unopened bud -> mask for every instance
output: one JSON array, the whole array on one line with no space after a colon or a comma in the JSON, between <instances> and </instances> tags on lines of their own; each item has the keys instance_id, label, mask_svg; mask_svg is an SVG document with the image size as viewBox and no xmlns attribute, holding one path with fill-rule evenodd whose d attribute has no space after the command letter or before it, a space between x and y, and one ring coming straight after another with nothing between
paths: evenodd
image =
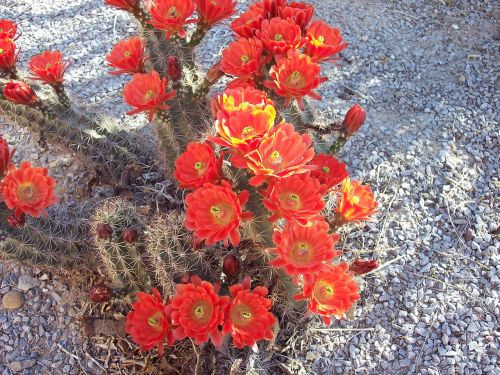
<instances>
[{"instance_id":1,"label":"unopened bud","mask_svg":"<svg viewBox=\"0 0 500 375\"><path fill-rule=\"evenodd\" d=\"M377 268L379 264L377 260L371 260L355 259L351 264L349 267L349 271L356 275L362 275L372 271Z\"/></svg>"},{"instance_id":2,"label":"unopened bud","mask_svg":"<svg viewBox=\"0 0 500 375\"><path fill-rule=\"evenodd\" d=\"M24 226L26 217L24 213L16 214L18 213L14 213L7 217L7 222L10 227L15 228Z\"/></svg>"},{"instance_id":3,"label":"unopened bud","mask_svg":"<svg viewBox=\"0 0 500 375\"><path fill-rule=\"evenodd\" d=\"M169 56L167 59L167 71L170 78L173 82L177 82L181 79L182 73L182 68L179 61L177 57L173 56Z\"/></svg>"},{"instance_id":4,"label":"unopened bud","mask_svg":"<svg viewBox=\"0 0 500 375\"><path fill-rule=\"evenodd\" d=\"M354 106L349 109L343 121L343 126L345 131L348 135L352 135L356 133L361 127L364 123L366 118L366 112L359 104L355 104Z\"/></svg>"},{"instance_id":5,"label":"unopened bud","mask_svg":"<svg viewBox=\"0 0 500 375\"><path fill-rule=\"evenodd\" d=\"M113 232L113 231L112 227L109 224L99 223L96 226L96 231L99 238L104 239L108 239L112 236Z\"/></svg>"},{"instance_id":6,"label":"unopened bud","mask_svg":"<svg viewBox=\"0 0 500 375\"><path fill-rule=\"evenodd\" d=\"M88 293L88 295L91 301L100 303L108 301L112 296L113 294L112 289L104 285L100 284L101 285L96 285L91 288Z\"/></svg>"},{"instance_id":7,"label":"unopened bud","mask_svg":"<svg viewBox=\"0 0 500 375\"><path fill-rule=\"evenodd\" d=\"M128 243L132 244L136 241L138 237L138 233L136 229L132 228L127 228L129 229L125 229L122 234L123 240Z\"/></svg>"},{"instance_id":8,"label":"unopened bud","mask_svg":"<svg viewBox=\"0 0 500 375\"><path fill-rule=\"evenodd\" d=\"M236 277L240 270L240 262L238 258L232 254L227 254L229 255L226 255L223 261L223 271L224 273L228 278L232 278Z\"/></svg>"}]
</instances>

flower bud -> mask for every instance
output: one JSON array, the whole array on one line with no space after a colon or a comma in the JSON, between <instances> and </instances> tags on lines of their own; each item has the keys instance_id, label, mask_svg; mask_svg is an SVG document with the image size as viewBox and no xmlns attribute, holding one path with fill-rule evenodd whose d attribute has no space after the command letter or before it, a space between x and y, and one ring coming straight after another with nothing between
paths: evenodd
<instances>
[{"instance_id":1,"label":"flower bud","mask_svg":"<svg viewBox=\"0 0 500 375\"><path fill-rule=\"evenodd\" d=\"M181 79L182 73L182 68L177 57L173 56L169 56L167 59L167 71L170 78L173 82L177 82Z\"/></svg>"},{"instance_id":2,"label":"flower bud","mask_svg":"<svg viewBox=\"0 0 500 375\"><path fill-rule=\"evenodd\" d=\"M108 301L112 296L113 294L111 288L101 284L93 286L90 290L89 289L88 295L91 301L100 303Z\"/></svg>"},{"instance_id":3,"label":"flower bud","mask_svg":"<svg viewBox=\"0 0 500 375\"><path fill-rule=\"evenodd\" d=\"M184 273L181 278L181 283L186 284L191 282L191 277L194 275L190 272L188 271Z\"/></svg>"},{"instance_id":4,"label":"flower bud","mask_svg":"<svg viewBox=\"0 0 500 375\"><path fill-rule=\"evenodd\" d=\"M122 234L122 237L124 241L130 244L132 244L136 241L138 237L138 233L136 229L132 228L128 228L124 230Z\"/></svg>"},{"instance_id":5,"label":"flower bud","mask_svg":"<svg viewBox=\"0 0 500 375\"><path fill-rule=\"evenodd\" d=\"M15 151L14 149L10 149L8 144L0 135L0 179L1 179L5 176L12 165L11 161Z\"/></svg>"},{"instance_id":6,"label":"flower bud","mask_svg":"<svg viewBox=\"0 0 500 375\"><path fill-rule=\"evenodd\" d=\"M14 103L18 104L29 105L33 105L38 102L39 99L35 93L27 83L20 81L9 81L5 86L3 90L3 94L5 98Z\"/></svg>"},{"instance_id":7,"label":"flower bud","mask_svg":"<svg viewBox=\"0 0 500 375\"><path fill-rule=\"evenodd\" d=\"M349 271L356 275L362 275L372 271L377 268L379 264L377 260L371 260L355 259L351 264L349 267Z\"/></svg>"},{"instance_id":8,"label":"flower bud","mask_svg":"<svg viewBox=\"0 0 500 375\"><path fill-rule=\"evenodd\" d=\"M113 232L113 231L112 227L109 224L99 223L96 226L96 231L99 238L104 239L108 239L112 236Z\"/></svg>"},{"instance_id":9,"label":"flower bud","mask_svg":"<svg viewBox=\"0 0 500 375\"><path fill-rule=\"evenodd\" d=\"M344 130L348 135L352 135L356 133L361 127L365 121L366 117L366 112L359 104L355 104L354 106L349 109L343 121Z\"/></svg>"},{"instance_id":10,"label":"flower bud","mask_svg":"<svg viewBox=\"0 0 500 375\"><path fill-rule=\"evenodd\" d=\"M208 71L207 74L207 80L212 84L214 83L224 76L225 73L221 70L221 63L219 60L218 62L211 66Z\"/></svg>"},{"instance_id":11,"label":"flower bud","mask_svg":"<svg viewBox=\"0 0 500 375\"><path fill-rule=\"evenodd\" d=\"M14 213L9 216L8 215L7 221L8 225L13 228L22 227L24 226L26 217L24 213L22 212L18 214L19 213L14 212Z\"/></svg>"},{"instance_id":12,"label":"flower bud","mask_svg":"<svg viewBox=\"0 0 500 375\"><path fill-rule=\"evenodd\" d=\"M240 270L240 262L238 258L232 254L227 254L229 255L226 255L223 261L223 271L224 273L228 278L232 278L236 277Z\"/></svg>"}]
</instances>

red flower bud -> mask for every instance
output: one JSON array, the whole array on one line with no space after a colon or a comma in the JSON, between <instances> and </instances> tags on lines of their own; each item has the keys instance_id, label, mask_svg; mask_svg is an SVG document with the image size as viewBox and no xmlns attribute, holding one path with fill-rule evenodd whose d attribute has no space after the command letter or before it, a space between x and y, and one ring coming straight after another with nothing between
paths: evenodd
<instances>
[{"instance_id":1,"label":"red flower bud","mask_svg":"<svg viewBox=\"0 0 500 375\"><path fill-rule=\"evenodd\" d=\"M10 215L7 219L7 222L9 226L13 228L22 227L24 226L26 217L24 213L22 212L18 213L14 212L14 213Z\"/></svg>"},{"instance_id":2,"label":"red flower bud","mask_svg":"<svg viewBox=\"0 0 500 375\"><path fill-rule=\"evenodd\" d=\"M102 239L108 239L112 236L113 232L113 231L112 227L108 224L98 223L95 228L97 233L98 237Z\"/></svg>"},{"instance_id":3,"label":"red flower bud","mask_svg":"<svg viewBox=\"0 0 500 375\"><path fill-rule=\"evenodd\" d=\"M208 71L207 74L207 79L211 84L214 83L224 76L225 73L220 69L221 67L221 61L218 61L218 62L211 66Z\"/></svg>"},{"instance_id":4,"label":"red flower bud","mask_svg":"<svg viewBox=\"0 0 500 375\"><path fill-rule=\"evenodd\" d=\"M225 275L229 278L233 278L236 277L240 270L240 263L239 259L235 256L231 254L227 254L229 255L226 255L223 261L223 271Z\"/></svg>"},{"instance_id":5,"label":"red flower bud","mask_svg":"<svg viewBox=\"0 0 500 375\"><path fill-rule=\"evenodd\" d=\"M179 61L177 57L173 56L169 56L167 59L167 71L170 78L173 82L176 82L180 80L182 75L182 68Z\"/></svg>"},{"instance_id":6,"label":"red flower bud","mask_svg":"<svg viewBox=\"0 0 500 375\"><path fill-rule=\"evenodd\" d=\"M186 284L191 282L191 277L194 275L190 272L188 271L184 273L181 278L181 282L182 284Z\"/></svg>"},{"instance_id":7,"label":"red flower bud","mask_svg":"<svg viewBox=\"0 0 500 375\"><path fill-rule=\"evenodd\" d=\"M9 81L5 86L3 90L3 94L5 98L12 102L18 104L29 105L33 105L39 101L37 96L27 83L20 81Z\"/></svg>"},{"instance_id":8,"label":"red flower bud","mask_svg":"<svg viewBox=\"0 0 500 375\"><path fill-rule=\"evenodd\" d=\"M366 112L360 105L356 104L350 108L345 117L343 123L344 129L348 135L352 135L356 133L361 127L365 121L366 117Z\"/></svg>"},{"instance_id":9,"label":"red flower bud","mask_svg":"<svg viewBox=\"0 0 500 375\"><path fill-rule=\"evenodd\" d=\"M137 230L132 228L128 228L123 231L122 236L123 240L128 243L132 244L133 243L137 240L138 236L138 234Z\"/></svg>"},{"instance_id":10,"label":"red flower bud","mask_svg":"<svg viewBox=\"0 0 500 375\"><path fill-rule=\"evenodd\" d=\"M355 259L351 264L349 267L349 271L354 274L357 275L362 275L372 271L372 270L376 269L379 265L378 261L373 259L371 260Z\"/></svg>"},{"instance_id":11,"label":"red flower bud","mask_svg":"<svg viewBox=\"0 0 500 375\"><path fill-rule=\"evenodd\" d=\"M11 162L13 156L15 151L14 149L10 149L8 144L0 135L0 179L2 179L6 175L8 171L13 165Z\"/></svg>"},{"instance_id":12,"label":"red flower bud","mask_svg":"<svg viewBox=\"0 0 500 375\"><path fill-rule=\"evenodd\" d=\"M108 287L104 285L100 284L101 285L96 285L91 288L88 293L88 295L91 301L100 303L108 301L112 296L113 294L112 290Z\"/></svg>"}]
</instances>

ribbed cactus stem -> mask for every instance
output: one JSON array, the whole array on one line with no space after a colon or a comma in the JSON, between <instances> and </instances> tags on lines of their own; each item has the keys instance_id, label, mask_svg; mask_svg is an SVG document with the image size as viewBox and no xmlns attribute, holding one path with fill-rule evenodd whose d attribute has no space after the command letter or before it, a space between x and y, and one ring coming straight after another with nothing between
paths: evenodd
<instances>
[{"instance_id":1,"label":"ribbed cactus stem","mask_svg":"<svg viewBox=\"0 0 500 375\"><path fill-rule=\"evenodd\" d=\"M161 122L164 126L169 127L172 129L175 139L179 145L181 153L186 148L188 143L193 139L193 132L189 125L192 125L188 123L179 118L174 117L175 113L170 113L166 111L159 111L157 114L157 122ZM181 107L185 103L180 103Z\"/></svg>"},{"instance_id":2,"label":"ribbed cactus stem","mask_svg":"<svg viewBox=\"0 0 500 375\"><path fill-rule=\"evenodd\" d=\"M52 86L56 94L58 99L61 104L65 109L69 109L71 107L71 103L69 98L65 90L65 88L63 84L58 84L53 86Z\"/></svg>"},{"instance_id":3,"label":"ribbed cactus stem","mask_svg":"<svg viewBox=\"0 0 500 375\"><path fill-rule=\"evenodd\" d=\"M203 39L207 31L207 27L202 22L198 23L197 27L195 31L192 35L190 40L188 44L191 48L193 48L199 44Z\"/></svg>"},{"instance_id":4,"label":"ribbed cactus stem","mask_svg":"<svg viewBox=\"0 0 500 375\"><path fill-rule=\"evenodd\" d=\"M329 152L334 155L338 154L343 147L344 147L347 142L349 138L348 134L342 133L341 134L331 146L330 145Z\"/></svg>"},{"instance_id":5,"label":"ribbed cactus stem","mask_svg":"<svg viewBox=\"0 0 500 375\"><path fill-rule=\"evenodd\" d=\"M178 143L176 139L176 136L169 121L165 121L161 115L155 119L155 129L157 134L159 150L163 160L162 160L164 165L169 172L173 172L174 168L174 163L176 159L180 153L180 148Z\"/></svg>"}]
</instances>

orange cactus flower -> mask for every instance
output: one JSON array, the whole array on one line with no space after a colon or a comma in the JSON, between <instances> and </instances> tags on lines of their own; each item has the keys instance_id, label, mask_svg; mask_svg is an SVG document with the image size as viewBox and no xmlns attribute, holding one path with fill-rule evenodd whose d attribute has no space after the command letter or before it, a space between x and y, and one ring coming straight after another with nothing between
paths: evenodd
<instances>
[{"instance_id":1,"label":"orange cactus flower","mask_svg":"<svg viewBox=\"0 0 500 375\"><path fill-rule=\"evenodd\" d=\"M268 135L260 143L258 148L244 156L234 156L232 162L235 167L242 168L249 168L255 175L249 181L252 186L259 186L271 177L283 178L294 174L307 172L310 168L307 164L311 161L314 156L314 149L311 147L312 141L310 136L306 134L300 134L295 131L292 124L283 123L271 129Z\"/></svg>"},{"instance_id":2,"label":"orange cactus flower","mask_svg":"<svg viewBox=\"0 0 500 375\"><path fill-rule=\"evenodd\" d=\"M185 199L186 207L186 216L185 225L187 229L194 231L195 236L201 240L205 240L207 245L212 245L219 241L224 241L224 245L227 246L229 239L234 246L239 245L240 239L238 228L242 220L248 219L252 217L252 213L243 211L242 206L247 202L249 195L248 191L244 190L238 196L232 189L231 185L227 181L222 181L220 187L211 183L207 183L195 191L187 195Z\"/></svg>"},{"instance_id":3,"label":"orange cactus flower","mask_svg":"<svg viewBox=\"0 0 500 375\"><path fill-rule=\"evenodd\" d=\"M329 226L325 220L322 219L308 225L304 226L296 222L287 223L282 231L274 231L273 238L276 248L270 249L271 252L277 254L276 258L270 261L271 266L282 268L296 280L300 273L309 278L313 274L328 270L328 266L325 262L331 261L334 257L338 256L342 253L333 249L340 237L338 234L328 234Z\"/></svg>"},{"instance_id":4,"label":"orange cactus flower","mask_svg":"<svg viewBox=\"0 0 500 375\"><path fill-rule=\"evenodd\" d=\"M285 54L288 50L301 48L303 41L301 29L293 20L289 19L273 18L274 19L262 21L261 29L256 32L256 37L260 39L265 49L276 56L277 61L281 55Z\"/></svg>"},{"instance_id":5,"label":"orange cactus flower","mask_svg":"<svg viewBox=\"0 0 500 375\"><path fill-rule=\"evenodd\" d=\"M330 26L322 21L318 20L311 23L306 32L307 42L305 46L305 51L313 60L318 62L332 60L332 56L340 52L347 47L347 43L343 41L341 34L339 29Z\"/></svg>"},{"instance_id":6,"label":"orange cactus flower","mask_svg":"<svg viewBox=\"0 0 500 375\"><path fill-rule=\"evenodd\" d=\"M172 35L176 34L182 38L186 38L186 31L184 28L185 25L191 23L196 23L197 19L187 19L193 14L195 9L195 5L193 0L153 0L150 10L150 12L152 19L149 23L156 28L165 31L167 39L170 39Z\"/></svg>"},{"instance_id":7,"label":"orange cactus flower","mask_svg":"<svg viewBox=\"0 0 500 375\"><path fill-rule=\"evenodd\" d=\"M308 307L311 312L321 315L324 322L327 326L331 324L331 316L338 318L344 317L347 312L355 303L360 298L358 285L348 271L349 265L344 262L337 265L331 266L330 270L316 275L313 282L306 282L304 286L302 294L296 295L293 297L298 300L308 299Z\"/></svg>"},{"instance_id":8,"label":"orange cactus flower","mask_svg":"<svg viewBox=\"0 0 500 375\"><path fill-rule=\"evenodd\" d=\"M278 63L271 68L270 73L271 80L264 81L265 86L274 90L277 95L285 97L285 106L288 106L294 96L300 109L304 111L303 97L307 95L320 101L321 97L314 90L322 83L328 80L328 78L319 76L321 70L319 65L314 62L309 56L300 53L296 50L289 50L286 58L282 58Z\"/></svg>"},{"instance_id":9,"label":"orange cactus flower","mask_svg":"<svg viewBox=\"0 0 500 375\"><path fill-rule=\"evenodd\" d=\"M265 18L265 12L263 8L251 5L247 11L242 13L239 17L232 21L231 28L235 33L241 37L252 38L255 34L257 30L259 30L262 22Z\"/></svg>"},{"instance_id":10,"label":"orange cactus flower","mask_svg":"<svg viewBox=\"0 0 500 375\"><path fill-rule=\"evenodd\" d=\"M63 62L61 52L57 51L46 51L31 58L28 65L30 71L32 75L31 79L40 80L44 82L45 84L54 85L62 84L64 80L64 74L70 62Z\"/></svg>"},{"instance_id":11,"label":"orange cactus flower","mask_svg":"<svg viewBox=\"0 0 500 375\"><path fill-rule=\"evenodd\" d=\"M247 103L243 103L238 107L247 109L224 111L219 111L215 125L218 137L212 137L211 140L215 143L229 147L232 151L243 155L257 148L265 135L269 132L274 125L276 114L275 108L271 105L265 105L262 109L262 105L252 105Z\"/></svg>"},{"instance_id":12,"label":"orange cactus flower","mask_svg":"<svg viewBox=\"0 0 500 375\"><path fill-rule=\"evenodd\" d=\"M178 182L180 187L186 189L195 189L200 187L205 183L209 182L214 183L218 182L222 177L222 168L223 156L216 157L212 147L209 142L200 143L196 142L192 142L188 144L186 151L177 158L175 162L175 170L174 175Z\"/></svg>"},{"instance_id":13,"label":"orange cactus flower","mask_svg":"<svg viewBox=\"0 0 500 375\"><path fill-rule=\"evenodd\" d=\"M292 19L296 24L300 26L303 31L312 18L314 13L314 7L310 4L299 2L293 2L285 6L280 7L278 10L280 17L284 19Z\"/></svg>"},{"instance_id":14,"label":"orange cactus flower","mask_svg":"<svg viewBox=\"0 0 500 375\"><path fill-rule=\"evenodd\" d=\"M325 206L321 191L320 183L315 179L306 174L302 174L280 179L270 185L265 193L264 206L273 213L268 220L273 221L282 218L290 222L297 221L303 225L309 225L311 221L318 217L319 214Z\"/></svg>"},{"instance_id":15,"label":"orange cactus flower","mask_svg":"<svg viewBox=\"0 0 500 375\"><path fill-rule=\"evenodd\" d=\"M15 149L10 149L8 144L0 135L0 181L14 165L11 161L14 155L15 151Z\"/></svg>"},{"instance_id":16,"label":"orange cactus flower","mask_svg":"<svg viewBox=\"0 0 500 375\"><path fill-rule=\"evenodd\" d=\"M145 58L144 54L145 48L143 41L140 37L134 37L121 41L115 45L110 53L106 58L109 66L115 68L116 70L109 73L113 75L126 74L140 73L144 72L144 66Z\"/></svg>"},{"instance_id":17,"label":"orange cactus flower","mask_svg":"<svg viewBox=\"0 0 500 375\"><path fill-rule=\"evenodd\" d=\"M154 70L149 73L137 73L133 75L132 80L125 85L123 93L124 99L126 103L136 108L126 113L128 116L142 112L149 112L149 121L153 121L155 113L160 110L168 110L170 107L164 103L176 95L176 91L174 90L167 92L167 78L160 78L159 74Z\"/></svg>"},{"instance_id":18,"label":"orange cactus flower","mask_svg":"<svg viewBox=\"0 0 500 375\"><path fill-rule=\"evenodd\" d=\"M233 0L196 0L197 11L200 16L200 23L209 27L231 16L236 13L236 8L237 2Z\"/></svg>"},{"instance_id":19,"label":"orange cactus flower","mask_svg":"<svg viewBox=\"0 0 500 375\"><path fill-rule=\"evenodd\" d=\"M0 71L4 71L6 72L10 71L15 67L17 60L19 52L16 53L16 46L11 39L0 39Z\"/></svg>"},{"instance_id":20,"label":"orange cactus flower","mask_svg":"<svg viewBox=\"0 0 500 375\"><path fill-rule=\"evenodd\" d=\"M0 19L0 39L14 39L16 35L17 31L17 24L9 20L4 19Z\"/></svg>"},{"instance_id":21,"label":"orange cactus flower","mask_svg":"<svg viewBox=\"0 0 500 375\"><path fill-rule=\"evenodd\" d=\"M141 351L146 351L158 346L158 352L160 356L163 354L165 340L167 341L167 345L171 346L174 342L169 314L168 313L167 305L163 303L161 295L156 289L152 289L152 294L148 294L143 292L137 292L137 300L132 306L132 310L128 313L126 323L126 332L131 336L133 341L140 346Z\"/></svg>"},{"instance_id":22,"label":"orange cactus flower","mask_svg":"<svg viewBox=\"0 0 500 375\"><path fill-rule=\"evenodd\" d=\"M199 345L206 342L210 339L216 347L220 347L222 343L222 338L220 327L224 322L224 314L226 306L229 302L229 296L219 297L218 292L219 286L215 287L210 283L202 280L196 276L191 276L191 283L179 284L176 285L176 292L169 306L173 327L174 325L173 335L175 339L181 340L187 337L195 339L195 344Z\"/></svg>"},{"instance_id":23,"label":"orange cactus flower","mask_svg":"<svg viewBox=\"0 0 500 375\"><path fill-rule=\"evenodd\" d=\"M266 93L251 87L240 87L236 88L227 88L222 95L219 95L211 100L211 106L214 117L217 117L218 112L221 110L226 112L244 110L255 106L255 108L263 109L268 105L274 106L273 100L269 99Z\"/></svg>"},{"instance_id":24,"label":"orange cactus flower","mask_svg":"<svg viewBox=\"0 0 500 375\"><path fill-rule=\"evenodd\" d=\"M127 11L133 11L137 6L138 0L104 0L106 4L115 7L115 8Z\"/></svg>"},{"instance_id":25,"label":"orange cactus flower","mask_svg":"<svg viewBox=\"0 0 500 375\"><path fill-rule=\"evenodd\" d=\"M330 155L326 154L317 154L312 160L310 165L317 167L311 171L311 176L317 179L321 184L323 188L325 193L342 182L348 175L346 164L342 163L334 157Z\"/></svg>"},{"instance_id":26,"label":"orange cactus flower","mask_svg":"<svg viewBox=\"0 0 500 375\"><path fill-rule=\"evenodd\" d=\"M32 106L37 103L39 99L36 94L31 88L28 84L22 81L9 81L5 86L3 90L3 94L5 98L14 103Z\"/></svg>"},{"instance_id":27,"label":"orange cactus flower","mask_svg":"<svg viewBox=\"0 0 500 375\"><path fill-rule=\"evenodd\" d=\"M9 209L15 209L16 212L29 214L34 217L38 217L45 213L45 209L58 202L58 198L54 194L54 189L56 185L56 181L48 175L48 170L45 168L38 168L32 167L30 163L25 161L21 163L19 169L11 168L0 184L0 195Z\"/></svg>"},{"instance_id":28,"label":"orange cactus flower","mask_svg":"<svg viewBox=\"0 0 500 375\"><path fill-rule=\"evenodd\" d=\"M226 47L222 53L222 57L220 69L227 74L242 78L254 78L262 75L262 69L269 59L263 57L263 50L262 41L255 39L239 38L238 40L231 43Z\"/></svg>"},{"instance_id":29,"label":"orange cactus flower","mask_svg":"<svg viewBox=\"0 0 500 375\"><path fill-rule=\"evenodd\" d=\"M355 180L351 182L349 178L343 180L341 195L338 201L337 209L336 210L341 222L355 222L369 219L369 217L377 211L378 204L370 187L362 184L358 181Z\"/></svg>"},{"instance_id":30,"label":"orange cactus flower","mask_svg":"<svg viewBox=\"0 0 500 375\"><path fill-rule=\"evenodd\" d=\"M223 334L231 334L235 347L242 348L245 346L252 346L258 341L263 339L270 340L274 337L273 328L276 323L276 317L269 311L272 306L272 301L266 297L268 293L267 288L259 286L250 291L251 280L247 276L242 283L234 285L229 288L232 299L230 304L226 308L226 320L223 327Z\"/></svg>"}]
</instances>

